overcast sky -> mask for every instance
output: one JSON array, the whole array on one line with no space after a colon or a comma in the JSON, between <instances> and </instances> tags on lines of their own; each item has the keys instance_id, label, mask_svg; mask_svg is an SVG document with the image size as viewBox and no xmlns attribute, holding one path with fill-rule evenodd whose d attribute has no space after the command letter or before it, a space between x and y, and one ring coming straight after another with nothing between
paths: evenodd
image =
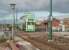
<instances>
[{"instance_id":1,"label":"overcast sky","mask_svg":"<svg viewBox=\"0 0 69 50\"><path fill-rule=\"evenodd\" d=\"M49 12L49 1L51 0L15 0L17 1L13 0L0 0L0 16L5 16L9 14L10 14L9 4L13 1L15 1L16 5L16 11L19 13L26 11L44 11ZM57 12L58 15L63 14L67 14L68 16L69 12L69 0L53 0L53 11L55 15ZM55 12L56 12L56 13L55 14Z\"/></svg>"}]
</instances>

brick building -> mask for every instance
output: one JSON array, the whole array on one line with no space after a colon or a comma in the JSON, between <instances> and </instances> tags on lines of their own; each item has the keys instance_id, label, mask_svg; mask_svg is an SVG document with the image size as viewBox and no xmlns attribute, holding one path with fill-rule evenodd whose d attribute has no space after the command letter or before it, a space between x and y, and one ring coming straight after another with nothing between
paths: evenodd
<instances>
[{"instance_id":1,"label":"brick building","mask_svg":"<svg viewBox=\"0 0 69 50\"><path fill-rule=\"evenodd\" d=\"M48 31L48 21L46 20L42 21L37 21L36 24L36 28L38 28L38 30L39 30L42 31L40 30L44 31ZM60 20L53 18L52 24L52 28L53 30L57 30L57 32L60 28Z\"/></svg>"},{"instance_id":2,"label":"brick building","mask_svg":"<svg viewBox=\"0 0 69 50\"><path fill-rule=\"evenodd\" d=\"M63 23L64 21L65 31L69 31L69 18L64 18Z\"/></svg>"}]
</instances>

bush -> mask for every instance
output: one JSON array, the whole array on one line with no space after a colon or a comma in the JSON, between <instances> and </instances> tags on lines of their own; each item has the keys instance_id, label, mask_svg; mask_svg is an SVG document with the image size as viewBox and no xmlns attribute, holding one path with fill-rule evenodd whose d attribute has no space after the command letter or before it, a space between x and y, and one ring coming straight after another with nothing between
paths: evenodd
<instances>
[{"instance_id":1,"label":"bush","mask_svg":"<svg viewBox=\"0 0 69 50\"><path fill-rule=\"evenodd\" d=\"M3 35L1 38L0 36L0 43L6 42L7 39L6 38L5 39Z\"/></svg>"}]
</instances>

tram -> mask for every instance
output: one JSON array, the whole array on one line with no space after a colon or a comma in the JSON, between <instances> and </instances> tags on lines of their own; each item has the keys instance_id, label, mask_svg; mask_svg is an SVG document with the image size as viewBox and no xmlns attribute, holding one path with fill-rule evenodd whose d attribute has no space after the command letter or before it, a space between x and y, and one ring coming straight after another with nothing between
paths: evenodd
<instances>
[{"instance_id":1,"label":"tram","mask_svg":"<svg viewBox=\"0 0 69 50\"><path fill-rule=\"evenodd\" d=\"M26 13L26 31L31 32L35 32L35 18L33 14L31 13Z\"/></svg>"}]
</instances>

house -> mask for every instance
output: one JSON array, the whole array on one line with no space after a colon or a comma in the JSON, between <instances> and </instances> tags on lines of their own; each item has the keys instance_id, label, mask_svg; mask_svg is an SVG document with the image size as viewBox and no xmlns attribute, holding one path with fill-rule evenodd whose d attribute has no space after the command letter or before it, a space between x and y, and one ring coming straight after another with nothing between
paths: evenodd
<instances>
[{"instance_id":1,"label":"house","mask_svg":"<svg viewBox=\"0 0 69 50\"><path fill-rule=\"evenodd\" d=\"M53 18L52 25L53 32L54 31L59 31L60 29L60 20Z\"/></svg>"},{"instance_id":2,"label":"house","mask_svg":"<svg viewBox=\"0 0 69 50\"><path fill-rule=\"evenodd\" d=\"M64 21L65 31L69 31L69 18L64 18L63 23Z\"/></svg>"},{"instance_id":3,"label":"house","mask_svg":"<svg viewBox=\"0 0 69 50\"><path fill-rule=\"evenodd\" d=\"M47 31L47 27L48 23L45 21L47 20L43 21L37 21L36 24L36 31L42 31L40 32L44 31Z\"/></svg>"},{"instance_id":4,"label":"house","mask_svg":"<svg viewBox=\"0 0 69 50\"><path fill-rule=\"evenodd\" d=\"M48 20L43 20L45 21L37 21L36 23L36 27L38 31L48 31ZM60 29L60 20L53 18L52 25L53 32L54 31L59 31Z\"/></svg>"}]
</instances>

